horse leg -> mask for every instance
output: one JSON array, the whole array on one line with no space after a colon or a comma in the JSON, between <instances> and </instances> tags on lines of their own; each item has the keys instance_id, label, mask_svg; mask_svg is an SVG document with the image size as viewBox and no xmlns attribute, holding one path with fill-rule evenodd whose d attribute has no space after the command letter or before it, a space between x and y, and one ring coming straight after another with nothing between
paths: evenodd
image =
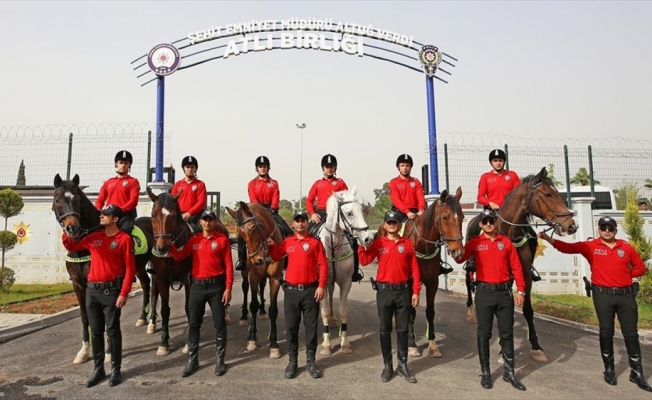
<instances>
[{"instance_id":1,"label":"horse leg","mask_svg":"<svg viewBox=\"0 0 652 400\"><path fill-rule=\"evenodd\" d=\"M329 317L332 313L332 303L331 301L334 289L332 285L328 285L327 289L324 297L320 303L321 314L323 325L323 340L320 351L320 355L328 356L332 354L330 339L330 332Z\"/></svg>"},{"instance_id":2,"label":"horse leg","mask_svg":"<svg viewBox=\"0 0 652 400\"><path fill-rule=\"evenodd\" d=\"M270 354L270 358L277 359L281 357L280 347L277 341L278 340L277 327L278 307L277 302L280 285L280 281L274 278L270 280L270 303L269 308L270 330L269 338Z\"/></svg>"},{"instance_id":3,"label":"horse leg","mask_svg":"<svg viewBox=\"0 0 652 400\"><path fill-rule=\"evenodd\" d=\"M142 298L142 302L141 313L137 321L135 327L144 326L147 322L147 309L150 303L150 299L151 281L147 273L143 272L138 274L138 278L140 282L142 291L143 291Z\"/></svg>"},{"instance_id":4,"label":"horse leg","mask_svg":"<svg viewBox=\"0 0 652 400\"><path fill-rule=\"evenodd\" d=\"M416 344L414 327L416 316L416 309L411 306L409 312L408 335L408 355L411 357L421 357L421 352Z\"/></svg>"},{"instance_id":5,"label":"horse leg","mask_svg":"<svg viewBox=\"0 0 652 400\"><path fill-rule=\"evenodd\" d=\"M434 322L435 316L435 298L437 290L436 285L432 285L436 287L427 286L426 289L426 310L425 310L427 327L428 353L429 357L438 358L443 357L436 343L435 338L435 326Z\"/></svg>"},{"instance_id":6,"label":"horse leg","mask_svg":"<svg viewBox=\"0 0 652 400\"><path fill-rule=\"evenodd\" d=\"M466 304L467 308L467 323L475 323L477 322L473 300L473 296L471 286L471 275L468 271L465 275L465 283L467 291L467 300Z\"/></svg>"},{"instance_id":7,"label":"horse leg","mask_svg":"<svg viewBox=\"0 0 652 400\"><path fill-rule=\"evenodd\" d=\"M247 340L246 351L252 351L258 349L257 340L257 315L259 307L258 296L257 291L259 287L259 282L256 283L257 277L253 277L252 281L250 282L251 294L251 300L249 310L249 336Z\"/></svg>"},{"instance_id":8,"label":"horse leg","mask_svg":"<svg viewBox=\"0 0 652 400\"><path fill-rule=\"evenodd\" d=\"M528 338L532 346L531 354L534 360L542 363L548 361L544 351L539 344L537 334L535 329L534 320L534 313L532 305L530 292L528 288L525 298L525 302L523 308L523 314L527 323L528 331Z\"/></svg>"},{"instance_id":9,"label":"horse leg","mask_svg":"<svg viewBox=\"0 0 652 400\"><path fill-rule=\"evenodd\" d=\"M334 304L333 306L334 296L333 297L335 285L333 282L333 284L329 286L328 290L330 295L329 296L329 305L330 313L328 317L328 321L330 329L331 328L336 328L339 326L339 322L335 316L334 311Z\"/></svg>"},{"instance_id":10,"label":"horse leg","mask_svg":"<svg viewBox=\"0 0 652 400\"><path fill-rule=\"evenodd\" d=\"M82 325L82 346L76 355L73 361L73 364L81 364L92 358L89 339L89 325L88 316L85 304L85 287L81 288L81 283L77 285L73 284L74 291L80 308L80 313ZM84 286L85 282L83 282Z\"/></svg>"},{"instance_id":11,"label":"horse leg","mask_svg":"<svg viewBox=\"0 0 652 400\"><path fill-rule=\"evenodd\" d=\"M259 319L267 319L268 317L267 313L265 309L265 304L264 293L267 282L267 277L265 277L261 280L260 284L259 293Z\"/></svg>"},{"instance_id":12,"label":"horse leg","mask_svg":"<svg viewBox=\"0 0 652 400\"><path fill-rule=\"evenodd\" d=\"M348 310L348 295L349 295L352 283L351 279L346 279L340 286L340 294L339 315L341 323L340 335L341 339L341 352L345 354L351 354L353 351L351 345L348 340L347 332Z\"/></svg>"},{"instance_id":13,"label":"horse leg","mask_svg":"<svg viewBox=\"0 0 652 400\"><path fill-rule=\"evenodd\" d=\"M169 343L169 324L170 314L169 299L170 293L169 286L166 285L166 287L160 287L161 303L161 317L162 321L161 328L161 342L157 350L156 355L161 356L170 354Z\"/></svg>"},{"instance_id":14,"label":"horse leg","mask_svg":"<svg viewBox=\"0 0 652 400\"><path fill-rule=\"evenodd\" d=\"M248 313L247 302L249 287L249 280L248 271L243 271L242 276L243 280L241 285L243 293L243 301L241 309L242 314L239 322L239 326L248 326Z\"/></svg>"},{"instance_id":15,"label":"horse leg","mask_svg":"<svg viewBox=\"0 0 652 400\"><path fill-rule=\"evenodd\" d=\"M147 329L147 334L154 334L156 331L157 309L157 306L159 291L157 284L158 277L155 277L151 287L150 300L150 304L149 323Z\"/></svg>"}]
</instances>

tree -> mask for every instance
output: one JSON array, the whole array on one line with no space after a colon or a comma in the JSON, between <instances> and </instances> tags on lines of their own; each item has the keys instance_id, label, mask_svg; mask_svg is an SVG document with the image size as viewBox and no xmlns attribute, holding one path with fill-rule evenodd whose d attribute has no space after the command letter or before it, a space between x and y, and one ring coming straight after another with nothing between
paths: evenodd
<instances>
[{"instance_id":1,"label":"tree","mask_svg":"<svg viewBox=\"0 0 652 400\"><path fill-rule=\"evenodd\" d=\"M17 242L17 237L15 233L7 230L8 223L8 219L19 214L24 205L22 197L18 193L13 190L8 188L0 191L0 214L4 219L4 230L0 232L0 249L1 253L0 274L0 291L8 291L15 281L14 271L9 268L5 268L5 256L6 252L14 248Z\"/></svg>"},{"instance_id":2,"label":"tree","mask_svg":"<svg viewBox=\"0 0 652 400\"><path fill-rule=\"evenodd\" d=\"M623 224L623 228L628 237L630 243L642 258L644 262L648 262L652 256L652 241L645 235L644 230L645 219L639 214L636 196L630 195L625 210L625 218ZM640 279L640 289L636 299L647 304L652 304L652 276L648 270L644 276Z\"/></svg>"},{"instance_id":3,"label":"tree","mask_svg":"<svg viewBox=\"0 0 652 400\"><path fill-rule=\"evenodd\" d=\"M554 186L557 187L561 187L564 183L558 180L557 180L554 174L555 174L554 168L555 168L554 164L550 163L552 164L548 164L547 173L547 177L552 180Z\"/></svg>"},{"instance_id":4,"label":"tree","mask_svg":"<svg viewBox=\"0 0 652 400\"><path fill-rule=\"evenodd\" d=\"M292 210L293 208L293 204L290 200L282 199L279 204L279 211L282 210Z\"/></svg>"},{"instance_id":5,"label":"tree","mask_svg":"<svg viewBox=\"0 0 652 400\"><path fill-rule=\"evenodd\" d=\"M294 210L298 210L300 209L305 211L306 210L306 206L305 205L307 196L303 196L299 202L298 202L295 200L293 200L293 208Z\"/></svg>"},{"instance_id":6,"label":"tree","mask_svg":"<svg viewBox=\"0 0 652 400\"><path fill-rule=\"evenodd\" d=\"M389 196L389 189L388 182L383 184L382 189L375 189L373 190L375 198L375 203L374 207L378 213L378 214L383 215L391 209L392 205L391 200Z\"/></svg>"},{"instance_id":7,"label":"tree","mask_svg":"<svg viewBox=\"0 0 652 400\"><path fill-rule=\"evenodd\" d=\"M24 186L26 185L26 181L25 170L24 160L21 160L18 173L16 186Z\"/></svg>"},{"instance_id":8,"label":"tree","mask_svg":"<svg viewBox=\"0 0 652 400\"><path fill-rule=\"evenodd\" d=\"M581 186L587 186L591 184L591 180L592 178L585 167L581 167L578 171L572 179L571 177L570 183L573 184ZM594 184L600 185L600 181L593 179Z\"/></svg>"},{"instance_id":9,"label":"tree","mask_svg":"<svg viewBox=\"0 0 652 400\"><path fill-rule=\"evenodd\" d=\"M630 200L631 199L636 200L639 196L639 188L637 184L632 182L624 182L618 185L618 187L613 190L615 197L616 205L616 209L621 210L625 210Z\"/></svg>"},{"instance_id":10,"label":"tree","mask_svg":"<svg viewBox=\"0 0 652 400\"><path fill-rule=\"evenodd\" d=\"M652 179L649 179L649 178L645 180L644 187L647 188L652 188Z\"/></svg>"}]
</instances>

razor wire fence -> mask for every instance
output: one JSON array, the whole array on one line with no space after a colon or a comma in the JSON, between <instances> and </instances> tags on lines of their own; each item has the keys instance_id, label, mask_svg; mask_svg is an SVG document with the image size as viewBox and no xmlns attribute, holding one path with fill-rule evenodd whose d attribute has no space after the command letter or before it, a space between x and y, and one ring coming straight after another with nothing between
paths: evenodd
<instances>
[{"instance_id":1,"label":"razor wire fence","mask_svg":"<svg viewBox=\"0 0 652 400\"><path fill-rule=\"evenodd\" d=\"M144 184L151 181L150 167L152 163L152 156L155 152L155 137L152 133L154 126L142 123L133 123L111 124L94 123L90 124L65 124L34 126L0 126L0 186L15 186L20 182L20 186L52 186L56 173L65 179L71 179L78 173L82 187L87 186L86 193L98 192L105 180L115 175L114 156L119 150L127 150L132 153L134 160L130 173L141 182L141 190L145 189ZM170 161L169 150L164 150L164 165L168 165ZM169 143L170 134L166 133L164 139Z\"/></svg>"}]
</instances>

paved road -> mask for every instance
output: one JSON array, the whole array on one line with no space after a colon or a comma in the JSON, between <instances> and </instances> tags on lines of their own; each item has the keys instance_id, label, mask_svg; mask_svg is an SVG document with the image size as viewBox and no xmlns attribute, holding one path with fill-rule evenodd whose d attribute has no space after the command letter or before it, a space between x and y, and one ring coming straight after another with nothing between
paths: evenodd
<instances>
[{"instance_id":1,"label":"paved road","mask_svg":"<svg viewBox=\"0 0 652 400\"><path fill-rule=\"evenodd\" d=\"M384 385L379 378L382 367L377 331L378 324L374 300L375 294L367 281L354 286L351 294L349 328L354 353L349 355L337 352L328 357L318 356L318 364L324 372L323 379L313 380L305 371L305 354L300 354L300 375L290 382L282 377L287 361L281 296L279 330L283 357L278 360L269 359L266 346L252 352L244 352L247 330L237 324L242 296L237 281L230 315L235 322L228 327L227 374L222 377L214 377L214 345L211 339L214 335L209 312L205 315L200 354L200 370L190 378L179 377L187 359L181 352L184 342L184 316L182 312L182 294L173 295L171 330L173 352L167 356L155 356L159 335L147 335L144 327L135 327L139 298L131 299L122 316L124 341L123 384L109 389L107 381L89 390L83 386L92 369L92 364L73 365L72 360L80 347L80 322L74 319L0 345L0 398L69 398L136 399L203 398L224 395L240 398L302 398L355 399L388 398L531 398L652 398L628 381L628 367L623 341L616 340L618 387L611 387L603 382L597 335L548 322L537 320L541 341L550 361L542 365L532 360L522 316L517 316L516 335L517 373L528 389L523 395L501 380L502 368L496 361L499 348L496 331L492 340L492 363L495 386L491 391L480 387L474 326L465 321L465 305L461 298L439 292L436 308L437 339L444 356L439 359L424 357L411 359L409 365L420 382L412 385L397 377ZM652 368L652 346L643 346L644 362L648 376ZM419 307L418 332L425 332L424 307ZM263 344L269 322L260 321L259 344ZM425 348L423 336L419 342ZM339 340L335 338L336 351Z\"/></svg>"}]
</instances>

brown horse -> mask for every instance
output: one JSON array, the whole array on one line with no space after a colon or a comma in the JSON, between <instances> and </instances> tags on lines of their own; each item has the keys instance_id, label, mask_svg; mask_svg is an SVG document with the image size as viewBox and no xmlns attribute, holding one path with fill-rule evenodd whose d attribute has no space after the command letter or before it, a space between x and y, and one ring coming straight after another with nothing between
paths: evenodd
<instances>
[{"instance_id":1,"label":"brown horse","mask_svg":"<svg viewBox=\"0 0 652 400\"><path fill-rule=\"evenodd\" d=\"M258 298L258 291L260 283L265 279L269 278L270 300L268 311L270 323L269 343L270 347L270 358L281 358L280 348L277 342L277 324L278 310L277 301L285 260L273 261L268 258L268 249L266 239L271 238L278 244L282 243L283 237L271 214L266 208L259 204L239 202L239 209L235 211L227 207L227 211L236 220L238 235L246 242L247 254L247 269L242 271L244 299L243 304L245 308L247 303L245 284L251 288L251 301L249 305L249 315L248 319L249 333L246 349L250 351L257 349L257 315L260 305ZM243 308L243 318L247 317Z\"/></svg>"},{"instance_id":2,"label":"brown horse","mask_svg":"<svg viewBox=\"0 0 652 400\"><path fill-rule=\"evenodd\" d=\"M528 176L522 180L520 185L513 189L508 195L498 213L498 231L512 240L517 248L517 252L523 268L523 272L526 282L526 293L523 314L528 326L528 338L532 346L531 356L538 362L546 362L547 358L539 343L533 319L534 313L531 301L532 277L532 268L536 247L528 245L529 237L526 228L532 226L538 226L532 220L535 215L547 226L559 235L574 234L578 228L573 218L573 213L568 209L564 200L554 186L553 182L547 177L547 171L545 167L537 174ZM467 321L475 322L472 293L470 284L471 278L468 271L466 275L467 293ZM467 237L477 235L479 231L471 231L472 227L477 227L478 215L467 225Z\"/></svg>"},{"instance_id":3,"label":"brown horse","mask_svg":"<svg viewBox=\"0 0 652 400\"><path fill-rule=\"evenodd\" d=\"M437 358L443 357L435 341L435 298L439 285L439 277L441 261L441 246L446 245L451 256L456 259L461 258L464 252L462 232L462 224L464 217L459 201L462 195L462 190L458 187L455 196L449 195L448 191L444 190L438 199L430 205L424 214L406 222L403 237L409 238L414 246L420 271L421 281L426 287L426 311L428 350L429 356ZM410 314L408 338L409 356L418 357L422 354L416 344L414 329L414 324L416 317L416 309L412 308ZM381 226L377 236L383 235L384 231Z\"/></svg>"},{"instance_id":4,"label":"brown horse","mask_svg":"<svg viewBox=\"0 0 652 400\"><path fill-rule=\"evenodd\" d=\"M58 222L70 238L79 238L83 235L95 229L100 228L99 217L99 212L79 186L80 178L76 174L71 181L63 180L58 173L54 178L53 211ZM66 268L72 280L74 290L80 309L81 322L83 327L82 334L83 340L81 349L77 354L73 362L77 364L82 363L91 358L89 342L89 323L85 305L86 295L87 276L90 268L90 257L88 252L81 253L69 252L66 262ZM136 259L136 274L141 284L143 295L141 314L135 326L141 326L145 324L147 316L147 307L149 303L150 280L145 270L148 260L148 255L138 255ZM139 218L136 223L143 231L147 237L151 237L151 222Z\"/></svg>"}]
</instances>

